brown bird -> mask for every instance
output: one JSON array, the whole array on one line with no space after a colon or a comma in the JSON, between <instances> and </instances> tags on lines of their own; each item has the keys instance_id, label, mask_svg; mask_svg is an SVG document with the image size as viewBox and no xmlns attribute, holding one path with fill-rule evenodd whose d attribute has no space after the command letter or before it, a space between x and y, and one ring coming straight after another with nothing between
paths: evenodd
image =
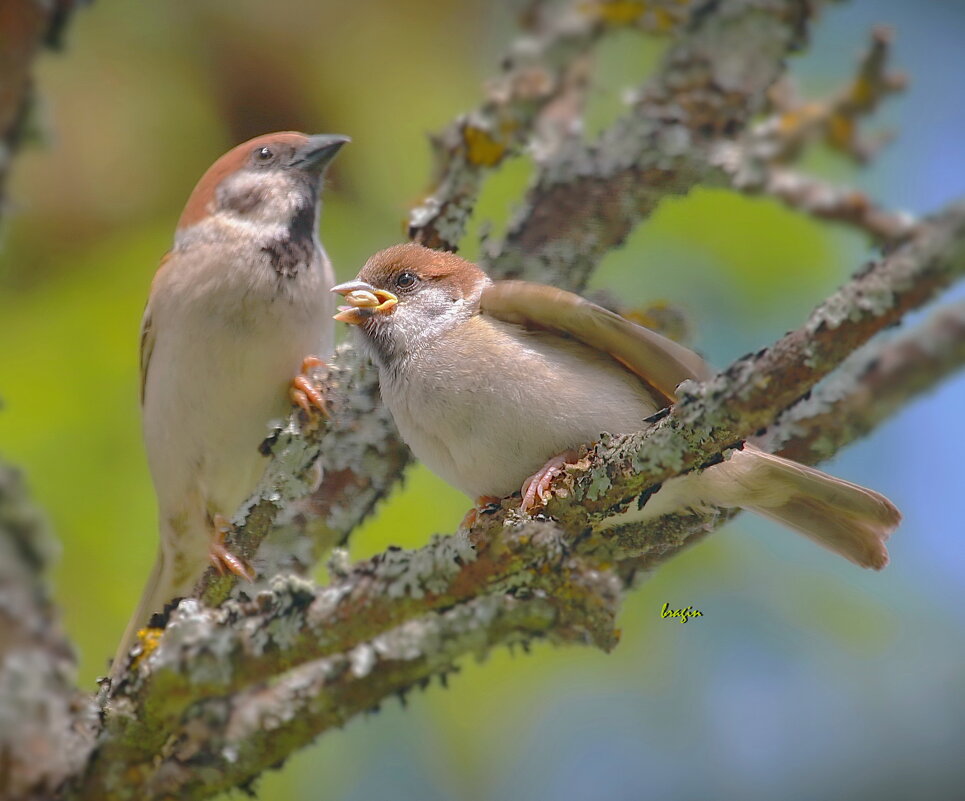
<instances>
[{"instance_id":1,"label":"brown bird","mask_svg":"<svg viewBox=\"0 0 965 801\"><path fill-rule=\"evenodd\" d=\"M154 279L141 328L141 397L144 439L159 506L160 543L156 561L139 605L124 634L111 671L115 676L123 667L137 630L169 600L190 593L209 563L249 577L249 569L225 549L222 541L227 521L257 484L267 462L258 449L270 420L285 415L292 400L305 408L325 409L323 401L303 373L333 348L334 330L330 319L333 273L317 233L323 172L348 137L285 132L259 136L232 149L209 168L192 192L178 223L172 248L162 261Z\"/></svg>"},{"instance_id":2,"label":"brown bird","mask_svg":"<svg viewBox=\"0 0 965 801\"><path fill-rule=\"evenodd\" d=\"M646 418L674 402L677 385L686 379L705 380L712 372L700 356L686 348L566 291L523 281L493 281L475 265L451 254L405 243L374 254L354 280L333 288L347 300L334 319L359 326L364 346L379 369L382 396L408 446L432 471L482 504L521 489L523 511L532 512L546 500L552 480L580 446L596 440L601 432L617 434L643 430ZM721 463L666 481L634 519L647 519L690 508L744 508L785 524L859 565L879 569L888 563L885 541L901 520L899 510L881 494L746 445Z\"/></svg>"}]
</instances>

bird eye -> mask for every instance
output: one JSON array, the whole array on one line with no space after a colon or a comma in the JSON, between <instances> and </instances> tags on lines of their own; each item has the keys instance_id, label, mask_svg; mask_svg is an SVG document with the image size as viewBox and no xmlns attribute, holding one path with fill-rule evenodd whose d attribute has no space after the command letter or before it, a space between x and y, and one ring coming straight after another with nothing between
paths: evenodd
<instances>
[{"instance_id":1,"label":"bird eye","mask_svg":"<svg viewBox=\"0 0 965 801\"><path fill-rule=\"evenodd\" d=\"M400 289L408 289L413 287L418 281L418 277L414 274L410 272L402 272L396 277L395 282L396 287Z\"/></svg>"},{"instance_id":2,"label":"bird eye","mask_svg":"<svg viewBox=\"0 0 965 801\"><path fill-rule=\"evenodd\" d=\"M268 162L274 158L274 151L266 145L265 147L257 148L254 152L255 159L261 162Z\"/></svg>"}]
</instances>

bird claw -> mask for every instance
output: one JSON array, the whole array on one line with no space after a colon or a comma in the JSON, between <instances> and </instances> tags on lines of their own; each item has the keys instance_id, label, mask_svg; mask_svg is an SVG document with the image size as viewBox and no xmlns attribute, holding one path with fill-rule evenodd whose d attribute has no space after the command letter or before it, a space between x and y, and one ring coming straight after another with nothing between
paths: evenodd
<instances>
[{"instance_id":1,"label":"bird claw","mask_svg":"<svg viewBox=\"0 0 965 801\"><path fill-rule=\"evenodd\" d=\"M468 511L461 522L460 527L466 529L471 528L477 521L480 514L490 513L497 510L502 500L496 496L481 496L476 499L475 506Z\"/></svg>"},{"instance_id":2,"label":"bird claw","mask_svg":"<svg viewBox=\"0 0 965 801\"><path fill-rule=\"evenodd\" d=\"M314 356L308 356L303 360L299 374L292 379L289 391L289 397L292 403L300 408L310 417L318 415L324 418L329 418L329 410L325 399L323 395L309 378L306 373L315 368L328 366L322 360Z\"/></svg>"},{"instance_id":3,"label":"bird claw","mask_svg":"<svg viewBox=\"0 0 965 801\"><path fill-rule=\"evenodd\" d=\"M221 576L228 572L249 581L254 581L255 575L251 568L246 565L244 561L229 551L225 545L225 536L231 525L222 515L215 515L213 521L214 529L214 536L209 548L209 559L212 565Z\"/></svg>"},{"instance_id":4,"label":"bird claw","mask_svg":"<svg viewBox=\"0 0 965 801\"><path fill-rule=\"evenodd\" d=\"M553 496L551 485L558 476L562 475L567 464L576 460L576 453L572 451L567 451L548 460L546 464L524 482L521 489L522 499L520 506L521 511L526 514L533 514L548 502Z\"/></svg>"}]
</instances>

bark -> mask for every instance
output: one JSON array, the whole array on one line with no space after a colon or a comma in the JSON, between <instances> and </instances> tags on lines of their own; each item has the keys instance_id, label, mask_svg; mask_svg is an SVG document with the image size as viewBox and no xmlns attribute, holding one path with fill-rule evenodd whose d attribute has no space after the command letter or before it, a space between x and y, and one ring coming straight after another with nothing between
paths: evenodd
<instances>
[{"instance_id":1,"label":"bark","mask_svg":"<svg viewBox=\"0 0 965 801\"><path fill-rule=\"evenodd\" d=\"M37 737L0 739L0 775L10 796L97 799L206 798L249 782L315 738L390 697L444 678L464 656L539 638L611 649L618 643L614 622L622 598L643 574L710 533L734 513L682 514L603 530L600 524L648 496L661 481L708 463L744 439L810 464L827 458L958 369L965 360L965 304L948 305L896 339L868 341L932 299L965 272L965 202L920 221L792 168L811 143L823 141L862 161L874 150L861 128L864 116L904 83L888 69L888 34L877 30L855 77L827 100L797 99L784 72L785 57L805 43L818 0L718 0L711 2L584 0L561 6L537 1L482 103L436 137L436 187L410 218L410 236L429 245L457 249L486 178L510 156L527 153L536 163L535 175L501 242L486 242L485 266L496 276L518 276L579 289L605 252L620 245L663 199L704 183L774 197L805 213L858 228L888 248L772 346L738 360L708 382L681 386L681 401L637 434L602 438L555 485L556 495L538 519L522 517L511 497L472 524L415 550L393 549L351 567L337 550L324 588L304 578L331 543L343 541L401 476L411 458L379 400L375 371L348 345L315 377L328 396L332 417L323 425L295 413L263 446L272 456L265 480L236 516L228 547L252 563L262 580L241 586L233 576L205 575L193 598L183 599L139 639L127 672L94 700L74 690L69 649L42 587L44 559L34 544L41 531L11 474L0 472L0 545L14 556L1 562L0 626L14 650L0 650L0 720L29 719L39 727ZM581 115L595 46L611 32L628 27L673 38L661 66L637 91L622 117L592 143L581 140Z\"/></svg>"},{"instance_id":2,"label":"bark","mask_svg":"<svg viewBox=\"0 0 965 801\"><path fill-rule=\"evenodd\" d=\"M899 339L858 354L837 381L808 396L816 376L855 348L849 332L867 333L867 315L886 321L894 302L868 309L866 287L872 279L884 295L899 299L904 281L936 269L965 270L965 205L921 225L919 237L860 274L816 310L800 328L759 353L739 361L693 393L646 434L608 438L590 450L566 478L543 519L522 518L511 499L473 525L413 551L392 550L348 569L322 589L294 576L277 576L254 597L231 599L215 609L195 601L182 601L164 627L142 640L142 652L123 682L103 698L106 722L86 780L77 790L76 798L200 796L241 783L356 714L452 670L457 657L539 637L611 649L617 642L614 620L624 590L643 569L653 569L721 524L732 514L674 515L653 522L600 531L595 525L620 512L665 477L715 455L763 422L776 424L758 443L811 462L827 457L883 419L887 413L953 371L964 359L965 305L950 306ZM812 332L824 325L833 308L842 345L810 354L815 366L805 369L796 342L816 342ZM888 388L874 405L862 402L883 380ZM888 377L905 376L911 386L891 387ZM838 427L835 422L846 413L849 425Z\"/></svg>"},{"instance_id":3,"label":"bark","mask_svg":"<svg viewBox=\"0 0 965 801\"><path fill-rule=\"evenodd\" d=\"M0 462L0 798L47 798L60 783L83 768L97 715L94 700L75 686L76 656L60 625L58 612L51 601L46 574L59 548L42 517L30 503L21 477L16 471Z\"/></svg>"}]
</instances>

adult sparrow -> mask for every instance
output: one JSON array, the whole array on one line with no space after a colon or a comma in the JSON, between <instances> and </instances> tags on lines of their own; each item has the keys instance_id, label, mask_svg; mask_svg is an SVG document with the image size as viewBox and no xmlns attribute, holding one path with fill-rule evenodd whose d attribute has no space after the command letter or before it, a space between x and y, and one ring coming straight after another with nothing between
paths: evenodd
<instances>
[{"instance_id":1,"label":"adult sparrow","mask_svg":"<svg viewBox=\"0 0 965 801\"><path fill-rule=\"evenodd\" d=\"M354 280L332 288L347 300L334 319L359 326L364 346L379 369L382 396L408 446L433 472L481 503L521 490L523 511L532 512L548 497L550 483L579 446L596 440L601 432L628 433L646 428L646 418L674 402L676 388L684 379L705 380L712 372L697 353L568 292L523 281L491 281L479 267L453 254L404 243L373 255ZM646 503L634 519L648 519L689 508L744 508L787 525L863 567L883 568L889 559L884 542L901 520L897 508L881 494L746 445L718 464L668 480Z\"/></svg>"},{"instance_id":2,"label":"adult sparrow","mask_svg":"<svg viewBox=\"0 0 965 801\"><path fill-rule=\"evenodd\" d=\"M138 629L169 600L189 593L210 563L250 578L249 569L222 545L227 520L253 490L267 464L258 447L270 419L285 415L292 400L307 410L325 405L303 373L333 348L330 289L334 282L332 268L317 236L323 171L348 137L284 132L260 136L231 149L210 167L194 189L179 220L172 247L156 271L142 323L140 356L143 435L158 501L160 540L156 561L141 600L121 642L111 672L118 675Z\"/></svg>"}]
</instances>

